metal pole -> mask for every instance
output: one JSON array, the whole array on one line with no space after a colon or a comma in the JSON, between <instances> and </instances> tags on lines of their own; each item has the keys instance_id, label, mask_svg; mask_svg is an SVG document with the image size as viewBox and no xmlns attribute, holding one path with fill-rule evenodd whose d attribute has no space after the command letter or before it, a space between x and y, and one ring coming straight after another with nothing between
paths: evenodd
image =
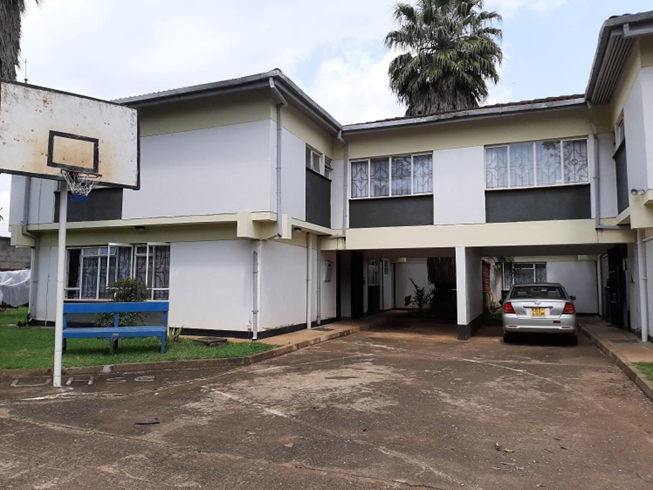
<instances>
[{"instance_id":1,"label":"metal pole","mask_svg":"<svg viewBox=\"0 0 653 490\"><path fill-rule=\"evenodd\" d=\"M55 330L55 343L54 364L53 387L61 387L62 355L63 333L64 282L65 278L66 238L68 189L67 182L61 182L59 205L59 216L58 239L56 305Z\"/></svg>"}]
</instances>

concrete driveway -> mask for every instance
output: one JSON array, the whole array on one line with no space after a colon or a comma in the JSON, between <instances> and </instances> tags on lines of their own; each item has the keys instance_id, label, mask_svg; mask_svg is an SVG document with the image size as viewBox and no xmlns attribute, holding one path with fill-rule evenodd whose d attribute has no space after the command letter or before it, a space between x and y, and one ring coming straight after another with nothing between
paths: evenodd
<instances>
[{"instance_id":1,"label":"concrete driveway","mask_svg":"<svg viewBox=\"0 0 653 490\"><path fill-rule=\"evenodd\" d=\"M487 327L469 342L457 342L447 333L440 335L428 327L402 324L400 328L377 329L312 347L266 362L233 370L154 373L151 380L136 372L119 383L100 378L91 386L73 383L72 396L61 397L45 387L8 388L10 380L0 380L4 401L0 406L0 488L137 489L207 488L222 489L380 489L384 488L473 489L653 489L653 405L584 337L578 346L526 344L503 345L498 331Z\"/></svg>"}]
</instances>

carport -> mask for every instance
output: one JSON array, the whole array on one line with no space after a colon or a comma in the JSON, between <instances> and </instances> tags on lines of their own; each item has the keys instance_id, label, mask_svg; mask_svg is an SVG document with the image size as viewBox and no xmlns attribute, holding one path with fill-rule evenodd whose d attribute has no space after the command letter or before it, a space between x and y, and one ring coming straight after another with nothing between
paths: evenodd
<instances>
[{"instance_id":1,"label":"carport","mask_svg":"<svg viewBox=\"0 0 653 490\"><path fill-rule=\"evenodd\" d=\"M433 287L433 268L439 264L450 269L441 283L436 284L435 289L441 293L436 303L440 308L433 320L441 332L443 325L451 324L451 331L460 340L467 340L484 325L484 313L492 301L499 302L502 294L515 282L546 282L559 282L565 286L570 294L577 296L579 313L616 317L626 322L629 316L629 299L625 270L637 268L628 264L628 249L626 245L589 244L585 245L565 245L396 249L347 250L339 252L340 268L340 310L342 316L355 318L384 311L405 309L404 298L415 293L411 280L428 291ZM488 282L488 268L495 279ZM533 272L532 279L528 278L529 267Z\"/></svg>"}]
</instances>

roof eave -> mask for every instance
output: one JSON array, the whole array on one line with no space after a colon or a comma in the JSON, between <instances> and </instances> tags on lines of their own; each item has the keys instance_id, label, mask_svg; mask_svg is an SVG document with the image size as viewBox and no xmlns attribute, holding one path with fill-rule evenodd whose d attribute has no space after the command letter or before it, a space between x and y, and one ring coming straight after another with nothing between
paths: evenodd
<instances>
[{"instance_id":1,"label":"roof eave","mask_svg":"<svg viewBox=\"0 0 653 490\"><path fill-rule=\"evenodd\" d=\"M113 102L140 108L219 95L253 90L270 89L269 80L273 79L283 94L289 97L294 105L329 131L336 134L343 128L341 124L307 95L293 82L279 70L271 70L271 71L234 79L175 89L132 97L117 99Z\"/></svg>"},{"instance_id":2,"label":"roof eave","mask_svg":"<svg viewBox=\"0 0 653 490\"><path fill-rule=\"evenodd\" d=\"M357 124L343 126L343 134L347 135L417 126L422 126L462 121L483 119L543 111L557 110L585 106L586 102L584 97L559 101L541 102L529 104L508 106L496 108L478 108L460 112L405 119Z\"/></svg>"}]
</instances>

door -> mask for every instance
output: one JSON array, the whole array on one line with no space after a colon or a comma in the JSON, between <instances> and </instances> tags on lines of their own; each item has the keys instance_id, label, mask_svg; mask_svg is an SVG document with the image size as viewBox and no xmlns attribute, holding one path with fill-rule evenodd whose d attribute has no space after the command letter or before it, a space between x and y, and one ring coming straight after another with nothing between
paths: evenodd
<instances>
[{"instance_id":1,"label":"door","mask_svg":"<svg viewBox=\"0 0 653 490\"><path fill-rule=\"evenodd\" d=\"M364 257L362 252L352 251L351 254L351 314L352 318L361 318L364 314L364 264Z\"/></svg>"},{"instance_id":2,"label":"door","mask_svg":"<svg viewBox=\"0 0 653 490\"><path fill-rule=\"evenodd\" d=\"M626 300L627 288L624 261L627 257L627 249L625 245L618 245L608 251L608 276L607 281L608 297L607 308L609 321L614 325L620 328L626 328L628 323L626 316Z\"/></svg>"},{"instance_id":3,"label":"door","mask_svg":"<svg viewBox=\"0 0 653 490\"><path fill-rule=\"evenodd\" d=\"M380 273L380 260L369 260L368 265L367 283L368 297L368 314L374 314L380 312L381 308L381 296Z\"/></svg>"}]
</instances>

